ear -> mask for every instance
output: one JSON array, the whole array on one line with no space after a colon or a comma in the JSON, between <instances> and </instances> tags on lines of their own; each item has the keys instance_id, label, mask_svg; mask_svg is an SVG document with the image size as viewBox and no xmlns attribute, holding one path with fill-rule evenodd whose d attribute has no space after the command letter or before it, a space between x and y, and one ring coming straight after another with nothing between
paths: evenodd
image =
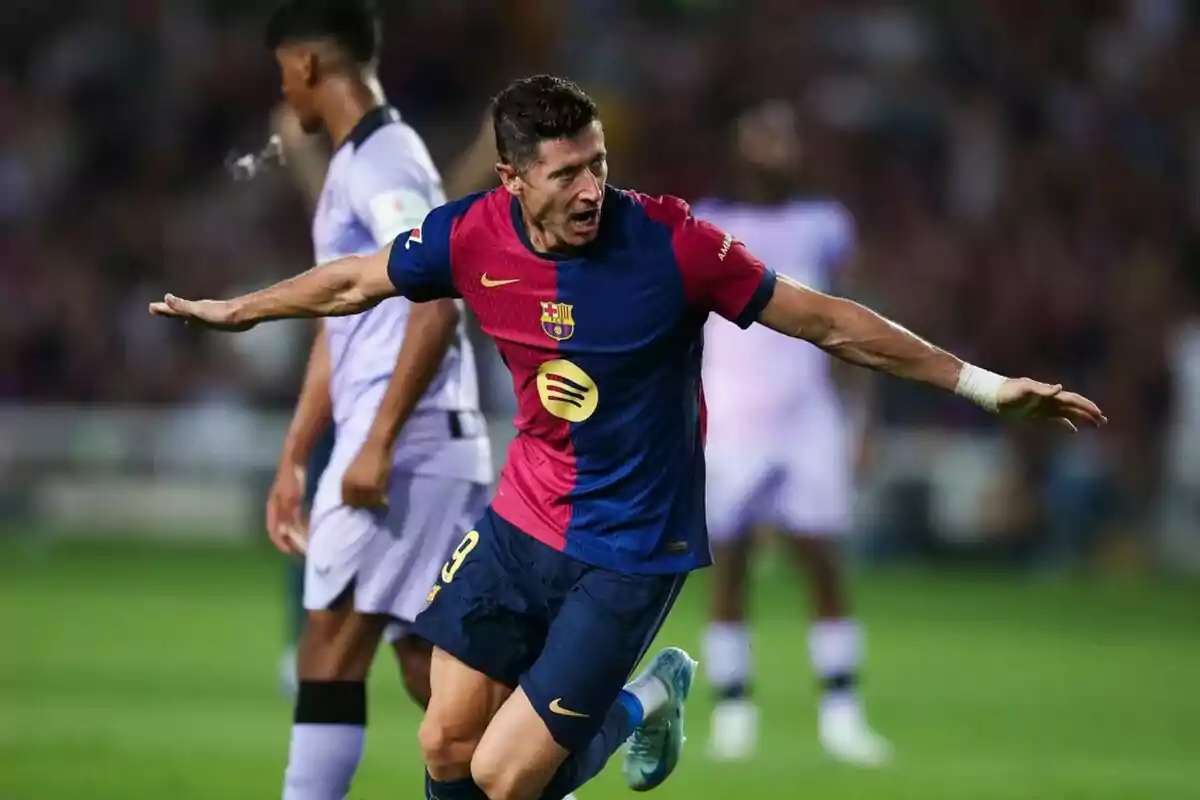
<instances>
[{"instance_id":1,"label":"ear","mask_svg":"<svg viewBox=\"0 0 1200 800\"><path fill-rule=\"evenodd\" d=\"M315 50L310 48L306 48L298 55L298 61L299 73L306 86L310 87L314 87L320 82L320 64Z\"/></svg>"},{"instance_id":2,"label":"ear","mask_svg":"<svg viewBox=\"0 0 1200 800\"><path fill-rule=\"evenodd\" d=\"M523 193L524 185L524 181L513 166L502 161L497 161L495 165L495 170L503 186L511 195L519 197Z\"/></svg>"}]
</instances>

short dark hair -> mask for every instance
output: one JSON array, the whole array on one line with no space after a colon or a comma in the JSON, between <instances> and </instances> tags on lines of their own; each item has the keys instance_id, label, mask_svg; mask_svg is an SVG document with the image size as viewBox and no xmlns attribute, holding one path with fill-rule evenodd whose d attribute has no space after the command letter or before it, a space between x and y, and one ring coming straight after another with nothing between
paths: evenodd
<instances>
[{"instance_id":1,"label":"short dark hair","mask_svg":"<svg viewBox=\"0 0 1200 800\"><path fill-rule=\"evenodd\" d=\"M577 85L566 79L550 75L538 75L514 81L491 101L492 118L497 150L502 162L523 170L536 159L538 144L542 141L573 137L598 118L597 104Z\"/></svg>"},{"instance_id":2,"label":"short dark hair","mask_svg":"<svg viewBox=\"0 0 1200 800\"><path fill-rule=\"evenodd\" d=\"M272 51L284 45L324 39L331 40L359 65L366 65L376 61L381 41L381 24L373 0L286 0L275 9L267 23L265 33L266 46Z\"/></svg>"}]
</instances>

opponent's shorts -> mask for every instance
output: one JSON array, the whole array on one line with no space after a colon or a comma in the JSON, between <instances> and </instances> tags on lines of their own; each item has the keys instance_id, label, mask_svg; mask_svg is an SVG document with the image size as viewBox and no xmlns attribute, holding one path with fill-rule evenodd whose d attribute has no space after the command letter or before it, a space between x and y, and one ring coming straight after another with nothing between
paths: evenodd
<instances>
[{"instance_id":1,"label":"opponent's shorts","mask_svg":"<svg viewBox=\"0 0 1200 800\"><path fill-rule=\"evenodd\" d=\"M852 528L854 488L852 442L843 430L826 428L813 430L809 436L781 437L776 440L709 440L706 450L707 514L710 539L718 543L744 536L758 526L771 525L793 534L815 536L842 536Z\"/></svg>"},{"instance_id":2,"label":"opponent's shorts","mask_svg":"<svg viewBox=\"0 0 1200 800\"><path fill-rule=\"evenodd\" d=\"M651 644L683 586L686 575L639 575L615 572L580 562L531 537L501 518L489 506L477 524L457 545L428 594L428 604L412 626L412 632L496 681L524 691L558 743L570 751L594 738L629 676Z\"/></svg>"},{"instance_id":3,"label":"opponent's shorts","mask_svg":"<svg viewBox=\"0 0 1200 800\"><path fill-rule=\"evenodd\" d=\"M451 551L488 504L489 486L458 478L401 474L392 476L388 493L389 504L386 510L369 510L349 507L337 502L323 502L325 492L319 492L310 521L304 585L304 608L311 610L330 609L352 598L354 610L365 613L390 615L395 621L385 633L390 641L402 638L424 604L428 590ZM340 473L326 478L337 478L340 487Z\"/></svg>"}]
</instances>

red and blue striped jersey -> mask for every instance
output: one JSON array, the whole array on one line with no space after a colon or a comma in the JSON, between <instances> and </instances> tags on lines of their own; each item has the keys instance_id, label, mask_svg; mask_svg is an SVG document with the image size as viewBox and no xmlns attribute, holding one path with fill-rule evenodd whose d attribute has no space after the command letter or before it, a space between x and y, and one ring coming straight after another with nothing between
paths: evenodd
<instances>
[{"instance_id":1,"label":"red and blue striped jersey","mask_svg":"<svg viewBox=\"0 0 1200 800\"><path fill-rule=\"evenodd\" d=\"M470 196L434 209L419 227L394 240L388 270L398 292L416 301L447 297L462 298L477 316L511 373L518 402L516 436L509 449L492 506L496 513L531 536L585 563L628 573L677 573L711 564L705 516L704 407L701 372L703 324L711 311L748 328L772 296L776 276L728 234L692 216L684 201L608 188L597 238L582 251L566 257L536 252L529 241L516 201L503 189Z\"/></svg>"}]
</instances>

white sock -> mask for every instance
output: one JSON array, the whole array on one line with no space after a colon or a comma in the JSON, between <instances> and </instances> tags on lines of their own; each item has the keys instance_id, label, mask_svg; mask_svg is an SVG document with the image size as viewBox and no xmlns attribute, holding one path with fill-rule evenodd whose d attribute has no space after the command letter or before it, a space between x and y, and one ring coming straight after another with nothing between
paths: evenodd
<instances>
[{"instance_id":1,"label":"white sock","mask_svg":"<svg viewBox=\"0 0 1200 800\"><path fill-rule=\"evenodd\" d=\"M813 623L809 635L809 648L812 665L824 687L823 706L851 703L857 705L857 693L855 684L861 665L863 653L863 638L861 629L855 620L847 618L835 620L824 620Z\"/></svg>"},{"instance_id":2,"label":"white sock","mask_svg":"<svg viewBox=\"0 0 1200 800\"><path fill-rule=\"evenodd\" d=\"M298 724L293 726L283 796L283 800L343 800L348 794L352 780L363 753L365 738L365 727L354 725Z\"/></svg>"},{"instance_id":3,"label":"white sock","mask_svg":"<svg viewBox=\"0 0 1200 800\"><path fill-rule=\"evenodd\" d=\"M298 691L282 800L344 800L364 751L366 719L366 691L363 682L341 681L301 681Z\"/></svg>"},{"instance_id":4,"label":"white sock","mask_svg":"<svg viewBox=\"0 0 1200 800\"><path fill-rule=\"evenodd\" d=\"M719 622L710 624L704 636L703 649L706 674L711 685L721 695L733 694L740 695L746 693L751 675L752 655L749 631L743 622Z\"/></svg>"},{"instance_id":5,"label":"white sock","mask_svg":"<svg viewBox=\"0 0 1200 800\"><path fill-rule=\"evenodd\" d=\"M643 712L643 720L650 719L653 715L666 706L670 699L668 689L661 679L651 674L640 675L623 688L634 696L642 706Z\"/></svg>"}]
</instances>

